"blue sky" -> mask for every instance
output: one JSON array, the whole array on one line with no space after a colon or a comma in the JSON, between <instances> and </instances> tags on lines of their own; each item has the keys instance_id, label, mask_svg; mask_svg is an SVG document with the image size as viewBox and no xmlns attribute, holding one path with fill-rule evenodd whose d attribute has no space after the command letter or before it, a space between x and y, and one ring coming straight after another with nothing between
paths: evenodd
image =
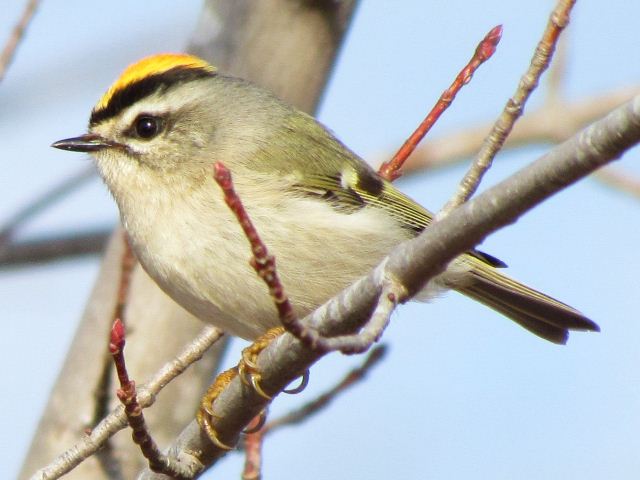
<instances>
[{"instance_id":1,"label":"blue sky","mask_svg":"<svg viewBox=\"0 0 640 480\"><path fill-rule=\"evenodd\" d=\"M411 304L400 308L383 340L392 348L387 359L367 380L302 427L284 430L270 438L265 449L265 477L294 478L307 471L310 478L582 478L635 478L640 468L640 373L638 302L640 298L638 202L589 179L558 195L485 242L481 248L507 261L510 274L582 310L602 326L601 334L574 334L565 348L548 344L485 308L453 293L429 305ZM496 56L483 67L432 132L435 137L496 116L527 65L554 2L528 2L402 1L364 0L360 6L320 110L319 118L365 159L378 159L398 147L472 53L478 40L494 25L504 23L504 36ZM151 52L183 50L201 8L200 1L138 3L119 0L103 3L76 1L43 3L0 89L0 126L2 175L0 179L0 223L36 194L88 164L88 159L49 148L51 141L83 133L93 103L127 64ZM0 370L6 393L1 396L0 477L11 478L16 475L94 280L100 261L88 258L34 267L0 270L0 303L4 312ZM622 0L578 3L570 30L565 95L571 101L639 81L637 21L640 5ZM97 179L28 225L23 236L116 222L117 213L106 190ZM400 188L427 207L438 210L454 190L465 168L461 166L400 180ZM298 397L277 398L272 410L276 414L314 397L362 359L334 354L313 369L310 388ZM500 155L483 184L486 188L541 155L547 147L537 145ZM6 38L24 3L15 1L0 13L0 41ZM213 475L238 477L242 457L229 454ZM628 153L618 166L640 177L638 149ZM545 98L541 88L529 106L539 105ZM239 343L228 363L236 363Z\"/></svg>"}]
</instances>

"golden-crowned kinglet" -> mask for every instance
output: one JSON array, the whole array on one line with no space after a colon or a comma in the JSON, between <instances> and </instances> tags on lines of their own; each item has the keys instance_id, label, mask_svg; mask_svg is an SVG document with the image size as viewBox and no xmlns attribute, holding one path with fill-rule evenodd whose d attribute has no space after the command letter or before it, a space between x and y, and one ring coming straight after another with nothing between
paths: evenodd
<instances>
[{"instance_id":1,"label":"golden-crowned kinglet","mask_svg":"<svg viewBox=\"0 0 640 480\"><path fill-rule=\"evenodd\" d=\"M165 54L149 57L129 66L93 108L87 134L53 143L55 148L92 153L100 173L118 204L122 221L141 265L165 292L188 311L234 335L252 340L280 322L267 289L248 264L248 243L212 176L212 164L220 160L232 173L237 191L265 244L276 257L279 275L298 316L306 315L374 267L397 244L417 235L431 223L432 215L385 180L313 118L280 101L274 95L246 81L218 73L215 68L197 57L180 54ZM446 271L431 281L417 298L426 300L445 288L456 290L500 312L541 337L556 343L565 343L569 330L599 330L598 326L575 309L503 275L496 269L505 265L492 256L473 250L457 258Z\"/></svg>"}]
</instances>

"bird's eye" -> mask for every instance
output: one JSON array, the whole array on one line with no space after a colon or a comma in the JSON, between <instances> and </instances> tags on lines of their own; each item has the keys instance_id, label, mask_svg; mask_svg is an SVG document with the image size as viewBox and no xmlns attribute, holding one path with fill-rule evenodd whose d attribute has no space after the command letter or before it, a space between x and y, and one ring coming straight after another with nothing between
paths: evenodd
<instances>
[{"instance_id":1,"label":"bird's eye","mask_svg":"<svg viewBox=\"0 0 640 480\"><path fill-rule=\"evenodd\" d=\"M161 129L161 124L160 120L156 117L151 116L147 115L140 115L135 121L135 132L139 138L147 140L152 138L159 134Z\"/></svg>"}]
</instances>

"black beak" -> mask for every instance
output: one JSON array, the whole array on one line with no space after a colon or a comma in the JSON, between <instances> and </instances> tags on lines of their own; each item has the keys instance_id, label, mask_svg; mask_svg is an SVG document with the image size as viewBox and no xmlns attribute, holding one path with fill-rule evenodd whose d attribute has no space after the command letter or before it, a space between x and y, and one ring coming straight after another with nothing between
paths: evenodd
<instances>
[{"instance_id":1,"label":"black beak","mask_svg":"<svg viewBox=\"0 0 640 480\"><path fill-rule=\"evenodd\" d=\"M115 146L116 145L95 134L85 134L80 136L61 140L55 142L50 146L63 150L81 152L95 152L107 148Z\"/></svg>"}]
</instances>

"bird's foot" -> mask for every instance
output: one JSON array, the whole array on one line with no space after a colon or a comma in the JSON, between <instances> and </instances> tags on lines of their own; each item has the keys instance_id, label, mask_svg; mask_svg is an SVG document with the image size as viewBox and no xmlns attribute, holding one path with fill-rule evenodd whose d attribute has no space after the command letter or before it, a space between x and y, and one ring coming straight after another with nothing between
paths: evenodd
<instances>
[{"instance_id":1,"label":"bird's foot","mask_svg":"<svg viewBox=\"0 0 640 480\"><path fill-rule=\"evenodd\" d=\"M238 369L235 367L221 373L216 378L202 398L200 406L196 418L199 425L214 445L223 450L232 450L233 448L219 439L218 434L213 426L212 421L215 416L212 409L213 403L228 384L232 381L234 377L238 375Z\"/></svg>"},{"instance_id":2,"label":"bird's foot","mask_svg":"<svg viewBox=\"0 0 640 480\"><path fill-rule=\"evenodd\" d=\"M261 374L257 364L257 358L260 354L271 342L284 333L284 327L277 327L272 328L262 335L253 343L242 351L242 358L237 367L240 378L245 384L252 387L259 395L268 400L271 400L272 396L266 393L260 385Z\"/></svg>"}]
</instances>

